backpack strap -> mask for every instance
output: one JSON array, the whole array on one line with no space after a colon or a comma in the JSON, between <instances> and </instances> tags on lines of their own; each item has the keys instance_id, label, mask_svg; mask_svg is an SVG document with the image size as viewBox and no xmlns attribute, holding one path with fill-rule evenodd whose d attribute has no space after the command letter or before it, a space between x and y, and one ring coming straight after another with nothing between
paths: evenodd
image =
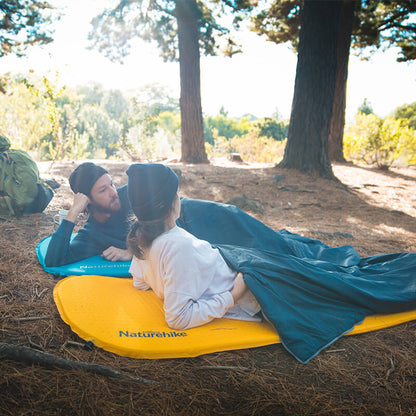
<instances>
[{"instance_id":1,"label":"backpack strap","mask_svg":"<svg viewBox=\"0 0 416 416\"><path fill-rule=\"evenodd\" d=\"M0 191L4 191L4 183L6 178L5 175L6 164L11 164L12 162L7 152L4 152L0 154L0 159L3 163L0 164L1 165L0 178ZM9 216L11 216L15 215L15 212L12 205L11 199L9 196L5 195L6 196L0 196L1 200L5 201L6 204L9 210Z\"/></svg>"},{"instance_id":2,"label":"backpack strap","mask_svg":"<svg viewBox=\"0 0 416 416\"><path fill-rule=\"evenodd\" d=\"M1 195L0 200L4 200L9 210L9 214L7 218L11 216L12 216L16 215L12 205L11 200L9 196L2 196ZM5 218L0 216L0 219L7 219Z\"/></svg>"},{"instance_id":3,"label":"backpack strap","mask_svg":"<svg viewBox=\"0 0 416 416\"><path fill-rule=\"evenodd\" d=\"M1 163L0 168L1 166L0 177L0 190L1 192L4 188L5 174L5 169L7 161L3 160L9 156L5 153L1 153L0 156L0 160L6 163Z\"/></svg>"}]
</instances>

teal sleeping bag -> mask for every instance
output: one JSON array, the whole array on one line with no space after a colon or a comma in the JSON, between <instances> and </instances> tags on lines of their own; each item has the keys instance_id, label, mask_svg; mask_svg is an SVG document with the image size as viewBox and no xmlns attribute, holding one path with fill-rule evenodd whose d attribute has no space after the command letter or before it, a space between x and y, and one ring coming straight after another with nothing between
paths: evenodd
<instances>
[{"instance_id":1,"label":"teal sleeping bag","mask_svg":"<svg viewBox=\"0 0 416 416\"><path fill-rule=\"evenodd\" d=\"M301 362L306 363L314 357L323 349L348 332L368 315L402 312L416 308L416 253L397 253L361 258L353 247L347 246L332 248L317 240L303 237L284 230L276 232L235 207L206 202L189 205L180 218L181 226L199 238L207 240L218 248L230 267L243 273L245 281L262 307L262 311L276 329L285 348Z\"/></svg>"}]
</instances>

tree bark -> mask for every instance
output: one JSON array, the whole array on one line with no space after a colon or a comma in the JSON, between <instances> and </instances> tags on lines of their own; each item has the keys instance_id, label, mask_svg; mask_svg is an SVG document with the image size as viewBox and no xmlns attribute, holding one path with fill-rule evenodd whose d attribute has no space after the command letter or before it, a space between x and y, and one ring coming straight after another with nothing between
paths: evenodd
<instances>
[{"instance_id":1,"label":"tree bark","mask_svg":"<svg viewBox=\"0 0 416 416\"><path fill-rule=\"evenodd\" d=\"M201 100L200 79L200 69L199 34L198 18L200 11L195 0L176 0L176 16L178 24L178 38L180 73L180 82L181 88L180 99L181 121L181 146L182 162L187 163L208 163L205 146Z\"/></svg>"},{"instance_id":2,"label":"tree bark","mask_svg":"<svg viewBox=\"0 0 416 416\"><path fill-rule=\"evenodd\" d=\"M343 151L343 138L345 122L346 94L347 88L348 66L352 31L354 15L357 0L344 0L342 6L340 20L340 24L338 42L337 68L334 99L333 108L329 138L329 156L331 161L341 162L345 162Z\"/></svg>"},{"instance_id":3,"label":"tree bark","mask_svg":"<svg viewBox=\"0 0 416 416\"><path fill-rule=\"evenodd\" d=\"M328 152L328 143L334 95L337 63L337 52L339 21L342 2L337 0L305 0L302 11L296 75L293 101L288 136L288 140L283 160L279 166L286 168L292 168L306 172L315 172L324 177L334 178Z\"/></svg>"}]
</instances>

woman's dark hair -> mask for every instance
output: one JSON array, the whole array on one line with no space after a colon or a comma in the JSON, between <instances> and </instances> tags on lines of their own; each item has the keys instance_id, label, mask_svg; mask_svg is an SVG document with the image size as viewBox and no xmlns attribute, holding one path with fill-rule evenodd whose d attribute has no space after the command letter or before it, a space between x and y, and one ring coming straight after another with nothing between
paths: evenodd
<instances>
[{"instance_id":1,"label":"woman's dark hair","mask_svg":"<svg viewBox=\"0 0 416 416\"><path fill-rule=\"evenodd\" d=\"M126 242L128 251L134 256L139 259L145 259L145 252L151 245L154 240L166 230L166 225L165 221L172 211L174 205L173 203L163 218L152 221L142 221L132 220L134 221L128 234Z\"/></svg>"},{"instance_id":2,"label":"woman's dark hair","mask_svg":"<svg viewBox=\"0 0 416 416\"><path fill-rule=\"evenodd\" d=\"M127 242L127 248L130 253L139 259L145 259L145 252L151 245L154 240L165 231L165 223L164 218L163 219L150 222L140 222L136 220L133 224L128 234L126 244Z\"/></svg>"}]
</instances>

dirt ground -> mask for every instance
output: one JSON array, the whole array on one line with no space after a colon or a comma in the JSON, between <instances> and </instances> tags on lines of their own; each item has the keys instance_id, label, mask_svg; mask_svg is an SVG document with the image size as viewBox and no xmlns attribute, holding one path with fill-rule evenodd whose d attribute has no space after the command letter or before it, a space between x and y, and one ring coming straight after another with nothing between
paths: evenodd
<instances>
[{"instance_id":1,"label":"dirt ground","mask_svg":"<svg viewBox=\"0 0 416 416\"><path fill-rule=\"evenodd\" d=\"M50 368L1 357L0 368L0 415L340 415L416 415L416 321L366 334L342 338L306 365L300 364L279 345L210 354L189 359L144 360L127 358L95 348L88 350L82 348L83 343L60 318L53 301L52 292L56 282L52 276L43 271L36 258L35 249L37 243L56 229L52 216L62 208L69 207L72 197L66 179L77 163L60 161L52 166L48 163L39 163L43 179L55 179L60 185L46 212L0 222L0 343L29 347L70 360L103 365L127 375L153 380L159 383L151 385L75 370ZM267 165L256 165L217 160L208 165L169 164L181 171L180 196L224 202L231 200L273 229L283 229L320 240L331 246L353 245L362 256L391 252L416 251L416 168L381 170L369 167L346 164L333 166L334 172L339 181L330 181ZM125 170L129 163L103 161L118 187L126 183Z\"/></svg>"}]
</instances>

